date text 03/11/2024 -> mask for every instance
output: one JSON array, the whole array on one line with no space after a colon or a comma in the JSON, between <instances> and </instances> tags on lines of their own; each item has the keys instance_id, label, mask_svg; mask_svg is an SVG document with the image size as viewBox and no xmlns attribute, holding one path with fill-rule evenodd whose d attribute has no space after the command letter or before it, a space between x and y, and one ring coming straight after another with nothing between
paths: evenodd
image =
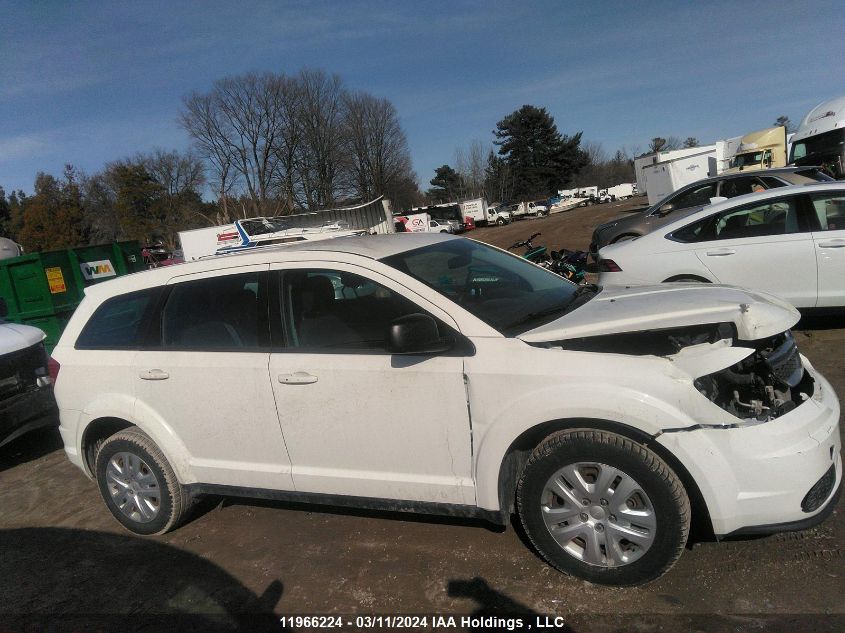
<instances>
[{"instance_id":1,"label":"date text 03/11/2024","mask_svg":"<svg viewBox=\"0 0 845 633\"><path fill-rule=\"evenodd\" d=\"M487 628L512 631L529 630L558 630L565 627L565 619L560 616L536 616L531 619L524 617L487 616L397 615L359 615L355 616L325 615L320 616L298 615L296 616L282 616L279 621L282 625L298 629L347 629L351 627L358 629L441 629L465 629L482 630Z\"/></svg>"}]
</instances>

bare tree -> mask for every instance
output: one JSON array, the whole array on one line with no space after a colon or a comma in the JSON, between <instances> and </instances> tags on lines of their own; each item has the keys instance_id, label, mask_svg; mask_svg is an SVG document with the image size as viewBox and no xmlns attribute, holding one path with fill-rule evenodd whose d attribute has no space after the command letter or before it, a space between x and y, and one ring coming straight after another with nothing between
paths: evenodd
<instances>
[{"instance_id":1,"label":"bare tree","mask_svg":"<svg viewBox=\"0 0 845 633\"><path fill-rule=\"evenodd\" d=\"M343 119L343 103L344 91L339 76L327 74L320 70L302 70L297 77L297 85L300 95L299 121L301 126L301 150L298 155L297 168L302 196L300 200L301 206L313 210L332 206L337 199L350 191L347 179L348 165L345 161Z\"/></svg>"},{"instance_id":2,"label":"bare tree","mask_svg":"<svg viewBox=\"0 0 845 633\"><path fill-rule=\"evenodd\" d=\"M408 179L415 181L412 173L410 155L406 136L399 122L397 110L389 100L377 98L367 93L359 92L344 95L344 107L345 149L350 162L355 193L362 199L371 199L379 195L390 195L395 189L407 189Z\"/></svg>"},{"instance_id":3,"label":"bare tree","mask_svg":"<svg viewBox=\"0 0 845 633\"><path fill-rule=\"evenodd\" d=\"M220 210L217 219L218 224L228 223L232 219L228 203L238 176L232 166L235 159L234 148L229 141L225 131L228 127L219 109L213 93L204 95L194 92L183 99L184 108L179 117L179 121L189 134L202 155L209 164L215 177L214 190L217 196Z\"/></svg>"},{"instance_id":4,"label":"bare tree","mask_svg":"<svg viewBox=\"0 0 845 633\"><path fill-rule=\"evenodd\" d=\"M489 145L485 146L481 140L473 139L467 148L460 147L455 150L455 159L456 171L460 174L464 190L460 195L465 198L474 198L484 195L485 185L487 160L489 153L492 149Z\"/></svg>"},{"instance_id":5,"label":"bare tree","mask_svg":"<svg viewBox=\"0 0 845 633\"><path fill-rule=\"evenodd\" d=\"M215 163L220 185L220 195L226 200L227 188L233 170L245 187L250 199L253 215L275 215L279 210L279 200L275 190L278 180L279 159L275 151L286 119L284 92L287 82L284 76L267 73L259 75L252 73L219 80L208 95L192 94L186 98L180 121L206 156Z\"/></svg>"}]
</instances>

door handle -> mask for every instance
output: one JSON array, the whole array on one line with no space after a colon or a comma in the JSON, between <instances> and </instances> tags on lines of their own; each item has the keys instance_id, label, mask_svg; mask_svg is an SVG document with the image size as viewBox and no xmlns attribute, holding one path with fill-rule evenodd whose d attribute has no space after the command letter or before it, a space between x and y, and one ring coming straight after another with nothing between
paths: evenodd
<instances>
[{"instance_id":1,"label":"door handle","mask_svg":"<svg viewBox=\"0 0 845 633\"><path fill-rule=\"evenodd\" d=\"M311 384L318 381L318 377L305 372L299 371L289 374L282 374L278 375L279 382L283 384Z\"/></svg>"},{"instance_id":2,"label":"door handle","mask_svg":"<svg viewBox=\"0 0 845 633\"><path fill-rule=\"evenodd\" d=\"M169 378L169 374L165 371L158 369L148 370L139 372L139 377L144 380L165 380Z\"/></svg>"},{"instance_id":3,"label":"door handle","mask_svg":"<svg viewBox=\"0 0 845 633\"><path fill-rule=\"evenodd\" d=\"M822 248L845 248L845 239L834 239L834 240L823 242L819 242L818 246Z\"/></svg>"},{"instance_id":4,"label":"door handle","mask_svg":"<svg viewBox=\"0 0 845 633\"><path fill-rule=\"evenodd\" d=\"M706 251L706 255L715 257L716 256L726 256L735 254L737 252L733 249L729 249L725 248L723 249L719 249L708 251Z\"/></svg>"}]
</instances>

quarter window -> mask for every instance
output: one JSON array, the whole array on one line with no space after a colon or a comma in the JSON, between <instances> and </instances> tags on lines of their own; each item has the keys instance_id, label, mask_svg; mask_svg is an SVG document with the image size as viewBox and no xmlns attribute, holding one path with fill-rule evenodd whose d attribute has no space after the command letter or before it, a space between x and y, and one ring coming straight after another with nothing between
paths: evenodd
<instances>
[{"instance_id":1,"label":"quarter window","mask_svg":"<svg viewBox=\"0 0 845 633\"><path fill-rule=\"evenodd\" d=\"M266 339L263 323L267 320L261 318L260 275L256 272L215 277L180 283L173 285L162 313L161 324L162 345L165 349L215 351L238 351L259 348Z\"/></svg>"},{"instance_id":2,"label":"quarter window","mask_svg":"<svg viewBox=\"0 0 845 633\"><path fill-rule=\"evenodd\" d=\"M142 346L143 326L158 297L159 289L154 288L117 296L107 300L97 309L84 327L75 344L76 349L138 349Z\"/></svg>"}]
</instances>

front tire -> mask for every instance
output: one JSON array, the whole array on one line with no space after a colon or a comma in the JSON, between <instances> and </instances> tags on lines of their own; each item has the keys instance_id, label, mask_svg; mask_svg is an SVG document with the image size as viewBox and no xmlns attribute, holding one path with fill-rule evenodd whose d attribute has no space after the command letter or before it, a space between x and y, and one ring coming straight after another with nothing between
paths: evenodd
<instances>
[{"instance_id":1,"label":"front tire","mask_svg":"<svg viewBox=\"0 0 845 633\"><path fill-rule=\"evenodd\" d=\"M682 484L671 468L649 449L625 437L609 432L593 430L576 430L557 433L549 437L534 450L525 467L517 487L518 512L527 534L541 555L558 570L598 584L629 585L644 583L659 577L671 567L680 555L686 542L690 524L690 503Z\"/></svg>"},{"instance_id":2,"label":"front tire","mask_svg":"<svg viewBox=\"0 0 845 633\"><path fill-rule=\"evenodd\" d=\"M163 534L178 525L190 507L191 497L180 483L164 455L150 437L137 428L129 428L113 435L104 441L97 452L95 472L97 484L107 507L118 521L131 532L142 535Z\"/></svg>"}]
</instances>

